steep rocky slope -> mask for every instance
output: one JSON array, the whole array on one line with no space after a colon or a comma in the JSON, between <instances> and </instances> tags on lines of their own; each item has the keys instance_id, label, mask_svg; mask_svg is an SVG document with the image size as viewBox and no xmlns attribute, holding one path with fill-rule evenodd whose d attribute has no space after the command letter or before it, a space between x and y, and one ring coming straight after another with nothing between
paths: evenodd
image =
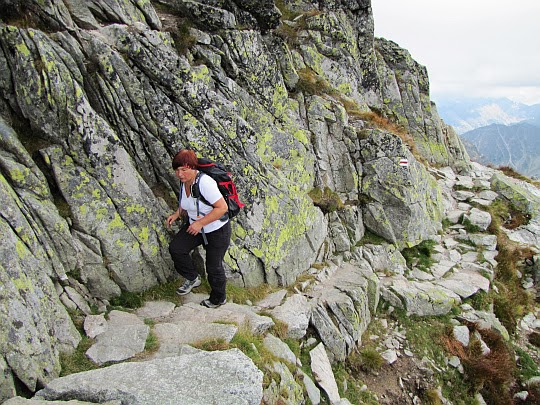
<instances>
[{"instance_id":1,"label":"steep rocky slope","mask_svg":"<svg viewBox=\"0 0 540 405\"><path fill-rule=\"evenodd\" d=\"M227 263L230 282L249 287L265 283L288 286L315 262L323 262L335 253L348 254L368 229L400 248L415 245L440 229L444 209L440 190L425 164L452 166L456 171L469 166L468 157L455 133L441 121L430 99L427 71L394 43L373 38L373 19L369 1L281 1L279 10L274 1L224 0L189 1L95 0L1 1L0 46L0 166L2 213L0 220L3 242L0 248L2 282L0 308L2 368L33 392L59 373L59 353L76 347L80 339L66 309L88 312L103 308L123 291L140 292L171 279L173 270L167 248L171 233L164 226L164 219L174 208L178 183L170 167L170 159L180 147L192 147L200 154L222 160L235 174L246 208L235 223ZM308 193L323 190L341 207L338 211L321 210ZM407 168L399 165L401 158L410 161Z\"/></svg>"}]
</instances>

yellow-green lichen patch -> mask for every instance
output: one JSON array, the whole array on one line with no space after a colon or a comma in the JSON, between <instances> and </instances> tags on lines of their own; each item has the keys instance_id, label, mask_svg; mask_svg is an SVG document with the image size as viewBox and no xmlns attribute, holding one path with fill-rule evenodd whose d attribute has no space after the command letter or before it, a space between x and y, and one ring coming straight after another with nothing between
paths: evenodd
<instances>
[{"instance_id":1,"label":"yellow-green lichen patch","mask_svg":"<svg viewBox=\"0 0 540 405\"><path fill-rule=\"evenodd\" d=\"M110 231L116 228L123 228L125 227L125 223L117 212L115 212L114 217L109 223L107 227L109 231Z\"/></svg>"},{"instance_id":2,"label":"yellow-green lichen patch","mask_svg":"<svg viewBox=\"0 0 540 405\"><path fill-rule=\"evenodd\" d=\"M21 169L18 169L20 168L10 170L9 173L10 176L13 180L21 185L23 185L25 180L30 174L30 169L29 169L25 167Z\"/></svg>"},{"instance_id":3,"label":"yellow-green lichen patch","mask_svg":"<svg viewBox=\"0 0 540 405\"><path fill-rule=\"evenodd\" d=\"M149 239L149 229L146 225L145 227L141 228L141 230L138 234L138 237L139 241L146 243Z\"/></svg>"},{"instance_id":4,"label":"yellow-green lichen patch","mask_svg":"<svg viewBox=\"0 0 540 405\"><path fill-rule=\"evenodd\" d=\"M16 243L16 251L19 258L23 259L29 254L28 250L26 246L21 240L17 240Z\"/></svg>"},{"instance_id":5,"label":"yellow-green lichen patch","mask_svg":"<svg viewBox=\"0 0 540 405\"><path fill-rule=\"evenodd\" d=\"M146 208L143 206L139 204L138 204L127 205L126 209L129 215L130 214L136 213L139 214L143 214L146 212Z\"/></svg>"},{"instance_id":6,"label":"yellow-green lichen patch","mask_svg":"<svg viewBox=\"0 0 540 405\"><path fill-rule=\"evenodd\" d=\"M24 290L33 292L34 288L31 280L24 274L20 274L20 278L12 279L12 281L15 287L19 290Z\"/></svg>"}]
</instances>

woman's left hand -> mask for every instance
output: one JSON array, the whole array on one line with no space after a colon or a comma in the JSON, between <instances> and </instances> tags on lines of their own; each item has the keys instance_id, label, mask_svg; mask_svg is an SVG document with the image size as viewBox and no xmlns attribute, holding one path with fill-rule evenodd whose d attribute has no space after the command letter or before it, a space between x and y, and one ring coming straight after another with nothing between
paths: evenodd
<instances>
[{"instance_id":1,"label":"woman's left hand","mask_svg":"<svg viewBox=\"0 0 540 405\"><path fill-rule=\"evenodd\" d=\"M194 221L196 222L191 223L189 227L187 229L187 233L188 233L195 236L196 235L202 231L200 230L204 227L203 226L199 221Z\"/></svg>"}]
</instances>

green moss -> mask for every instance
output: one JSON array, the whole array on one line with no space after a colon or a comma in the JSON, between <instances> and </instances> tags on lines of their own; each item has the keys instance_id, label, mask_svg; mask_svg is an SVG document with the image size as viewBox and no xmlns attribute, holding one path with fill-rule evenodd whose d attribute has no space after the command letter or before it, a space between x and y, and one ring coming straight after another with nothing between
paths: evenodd
<instances>
[{"instance_id":1,"label":"green moss","mask_svg":"<svg viewBox=\"0 0 540 405\"><path fill-rule=\"evenodd\" d=\"M235 236L236 237L243 240L247 235L247 234L246 230L237 223L235 223L233 227L233 233Z\"/></svg>"}]
</instances>

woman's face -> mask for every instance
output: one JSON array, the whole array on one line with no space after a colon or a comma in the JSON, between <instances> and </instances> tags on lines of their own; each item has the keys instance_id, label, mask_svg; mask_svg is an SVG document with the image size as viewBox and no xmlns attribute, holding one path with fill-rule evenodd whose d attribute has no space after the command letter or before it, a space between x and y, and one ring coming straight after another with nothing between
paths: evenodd
<instances>
[{"instance_id":1,"label":"woman's face","mask_svg":"<svg viewBox=\"0 0 540 405\"><path fill-rule=\"evenodd\" d=\"M182 167L178 167L175 171L176 175L180 180L183 183L189 182L193 182L195 178L197 171L186 166L180 166Z\"/></svg>"}]
</instances>

